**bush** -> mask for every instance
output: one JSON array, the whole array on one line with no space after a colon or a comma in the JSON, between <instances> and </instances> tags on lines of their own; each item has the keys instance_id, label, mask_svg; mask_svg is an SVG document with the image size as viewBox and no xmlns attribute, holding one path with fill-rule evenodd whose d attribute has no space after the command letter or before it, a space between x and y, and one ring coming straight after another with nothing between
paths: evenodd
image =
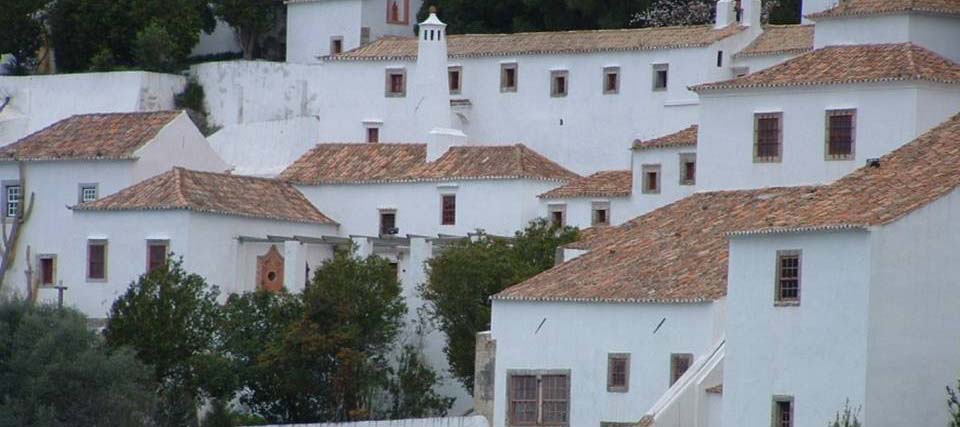
<instances>
[{"instance_id":1,"label":"bush","mask_svg":"<svg viewBox=\"0 0 960 427\"><path fill-rule=\"evenodd\" d=\"M169 73L175 71L177 67L176 50L177 48L173 39L164 27L156 22L151 22L142 30L138 32L133 47L134 59L137 65L143 69L149 71Z\"/></svg>"}]
</instances>

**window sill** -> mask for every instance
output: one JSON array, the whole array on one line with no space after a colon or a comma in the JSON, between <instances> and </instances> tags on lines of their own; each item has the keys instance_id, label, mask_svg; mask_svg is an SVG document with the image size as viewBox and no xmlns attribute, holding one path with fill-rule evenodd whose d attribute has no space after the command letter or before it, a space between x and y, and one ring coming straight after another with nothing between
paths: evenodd
<instances>
[{"instance_id":1,"label":"window sill","mask_svg":"<svg viewBox=\"0 0 960 427\"><path fill-rule=\"evenodd\" d=\"M620 393L620 394L629 392L628 388L618 387L608 387L607 390L608 393Z\"/></svg>"},{"instance_id":2,"label":"window sill","mask_svg":"<svg viewBox=\"0 0 960 427\"><path fill-rule=\"evenodd\" d=\"M503 93L515 93L517 92L516 88L501 88L500 92Z\"/></svg>"},{"instance_id":3,"label":"window sill","mask_svg":"<svg viewBox=\"0 0 960 427\"><path fill-rule=\"evenodd\" d=\"M695 182L693 181L683 181L679 183L679 185L684 186L691 186L695 185Z\"/></svg>"},{"instance_id":4,"label":"window sill","mask_svg":"<svg viewBox=\"0 0 960 427\"><path fill-rule=\"evenodd\" d=\"M387 98L403 98L405 97L405 93L388 93L384 96Z\"/></svg>"},{"instance_id":5,"label":"window sill","mask_svg":"<svg viewBox=\"0 0 960 427\"><path fill-rule=\"evenodd\" d=\"M758 164L777 164L781 163L781 159L779 158L754 158L753 163Z\"/></svg>"},{"instance_id":6,"label":"window sill","mask_svg":"<svg viewBox=\"0 0 960 427\"><path fill-rule=\"evenodd\" d=\"M852 155L828 155L825 157L825 161L850 161L855 160L854 156Z\"/></svg>"},{"instance_id":7,"label":"window sill","mask_svg":"<svg viewBox=\"0 0 960 427\"><path fill-rule=\"evenodd\" d=\"M797 301L778 301L774 303L775 308L776 307L799 307L801 302Z\"/></svg>"}]
</instances>

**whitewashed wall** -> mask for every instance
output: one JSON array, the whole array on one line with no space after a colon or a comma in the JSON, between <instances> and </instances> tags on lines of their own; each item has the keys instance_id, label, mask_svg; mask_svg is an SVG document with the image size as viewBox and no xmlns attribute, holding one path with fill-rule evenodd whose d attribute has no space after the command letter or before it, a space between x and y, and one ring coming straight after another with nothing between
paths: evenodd
<instances>
[{"instance_id":1,"label":"whitewashed wall","mask_svg":"<svg viewBox=\"0 0 960 427\"><path fill-rule=\"evenodd\" d=\"M286 120L255 122L228 125L207 138L211 146L232 169L235 174L273 177L280 173L315 145L320 134L319 121L314 117L305 116Z\"/></svg>"},{"instance_id":2,"label":"whitewashed wall","mask_svg":"<svg viewBox=\"0 0 960 427\"><path fill-rule=\"evenodd\" d=\"M750 74L777 65L797 56L796 54L774 54L772 55L763 55L739 56L734 59L733 67L736 68L744 67ZM728 78L732 79L736 77L732 70Z\"/></svg>"},{"instance_id":3,"label":"whitewashed wall","mask_svg":"<svg viewBox=\"0 0 960 427\"><path fill-rule=\"evenodd\" d=\"M702 94L702 109L700 117L700 138L698 148L698 190L723 190L828 183L864 165L866 159L879 157L909 142L926 130L960 111L960 90L956 87L918 83L887 83L759 90L741 90ZM830 161L824 159L826 109L857 108L855 154L854 160ZM754 113L783 112L783 150L781 163L753 163Z\"/></svg>"},{"instance_id":4,"label":"whitewashed wall","mask_svg":"<svg viewBox=\"0 0 960 427\"><path fill-rule=\"evenodd\" d=\"M848 400L855 407L863 405L867 396L866 383L868 360L867 340L870 322L869 310L871 270L870 234L861 231L731 237L728 277L726 344L724 367L723 426L747 426L770 424L773 395L794 396L794 426L809 427L825 425ZM793 307L774 307L776 258L777 250L802 250L800 305Z\"/></svg>"},{"instance_id":5,"label":"whitewashed wall","mask_svg":"<svg viewBox=\"0 0 960 427\"><path fill-rule=\"evenodd\" d=\"M495 368L495 401L493 426L505 427L507 370L569 369L571 385L570 426L597 426L601 421L624 422L637 422L670 385L670 353L691 353L698 358L714 344L713 323L719 319L717 310L712 303L694 304L635 304L526 302L494 300L491 330L497 345ZM608 353L631 353L629 391L625 393L609 393L606 382ZM653 333L663 319L663 324L658 331Z\"/></svg>"},{"instance_id":6,"label":"whitewashed wall","mask_svg":"<svg viewBox=\"0 0 960 427\"><path fill-rule=\"evenodd\" d=\"M608 213L610 225L619 225L637 216L629 197L600 198L586 197L577 197L575 198L540 198L540 209L539 216L549 218L551 207L557 205L561 205L565 208L566 225L578 227L582 230L592 226L594 203L609 203L609 209Z\"/></svg>"},{"instance_id":7,"label":"whitewashed wall","mask_svg":"<svg viewBox=\"0 0 960 427\"><path fill-rule=\"evenodd\" d=\"M956 62L960 62L960 46L953 41L960 39L960 19L955 17L899 14L820 19L816 24L814 48L832 45L869 44L886 43L901 43L910 42L933 51Z\"/></svg>"},{"instance_id":8,"label":"whitewashed wall","mask_svg":"<svg viewBox=\"0 0 960 427\"><path fill-rule=\"evenodd\" d=\"M363 9L361 0L325 0L323 1L291 2L287 6L286 62L303 64L319 62L316 57L330 54L330 41L332 36L343 37L344 50L360 46L360 31Z\"/></svg>"},{"instance_id":9,"label":"whitewashed wall","mask_svg":"<svg viewBox=\"0 0 960 427\"><path fill-rule=\"evenodd\" d=\"M138 182L168 171L174 166L179 166L194 170L216 172L225 172L229 167L217 154L196 127L186 113L181 113L157 133L153 140L136 151L134 155L137 159L133 166L132 182ZM103 196L110 193L99 193Z\"/></svg>"},{"instance_id":10,"label":"whitewashed wall","mask_svg":"<svg viewBox=\"0 0 960 427\"><path fill-rule=\"evenodd\" d=\"M631 212L638 216L691 195L697 189L697 185L680 185L681 174L680 155L691 154L697 155L697 147L691 146L684 147L663 148L644 150L634 150L632 158L633 186L631 197ZM656 194L646 194L642 193L643 185L643 165L660 165L661 169L660 184L660 192ZM695 173L698 184L700 179L700 156L696 156Z\"/></svg>"},{"instance_id":11,"label":"whitewashed wall","mask_svg":"<svg viewBox=\"0 0 960 427\"><path fill-rule=\"evenodd\" d=\"M485 418L481 416L470 416L466 417L457 417L435 418L394 420L374 421L343 423L318 423L296 424L270 425L263 427L487 427L488 425Z\"/></svg>"},{"instance_id":12,"label":"whitewashed wall","mask_svg":"<svg viewBox=\"0 0 960 427\"><path fill-rule=\"evenodd\" d=\"M27 117L28 121L24 129L17 132L7 132L2 128L6 125L0 121L0 135L6 140L0 140L0 144L9 143L60 120L76 114L111 112L127 112L169 110L174 108L174 95L182 91L186 81L183 76L135 71L127 72L89 73L25 76L0 76L0 100L6 96L11 96L11 103L5 108Z\"/></svg>"}]
</instances>

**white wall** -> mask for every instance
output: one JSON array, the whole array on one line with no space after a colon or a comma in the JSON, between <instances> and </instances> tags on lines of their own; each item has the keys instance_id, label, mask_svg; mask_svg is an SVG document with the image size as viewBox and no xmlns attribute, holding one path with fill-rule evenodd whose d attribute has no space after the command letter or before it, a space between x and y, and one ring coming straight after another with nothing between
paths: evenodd
<instances>
[{"instance_id":1,"label":"white wall","mask_svg":"<svg viewBox=\"0 0 960 427\"><path fill-rule=\"evenodd\" d=\"M11 103L5 108L26 116L29 120L24 130L15 133L7 132L3 128L6 124L0 121L0 134L7 140L0 140L0 144L9 143L60 120L76 114L112 112L128 112L169 110L174 108L173 95L182 91L186 83L184 76L135 71L128 72L88 73L24 76L0 76L0 99L11 95Z\"/></svg>"},{"instance_id":2,"label":"white wall","mask_svg":"<svg viewBox=\"0 0 960 427\"><path fill-rule=\"evenodd\" d=\"M274 177L280 173L315 145L318 141L320 133L319 123L316 117L298 117L293 119L235 124L228 125L208 137L209 144L231 168L234 174Z\"/></svg>"},{"instance_id":3,"label":"white wall","mask_svg":"<svg viewBox=\"0 0 960 427\"><path fill-rule=\"evenodd\" d=\"M797 234L741 236L730 238L727 303L726 352L724 364L723 426L757 426L770 424L773 395L794 396L794 425L800 427L824 426L849 399L853 407L864 405L867 367L868 302L870 298L871 260L870 235L863 231L846 231ZM774 306L776 258L777 250L802 250L800 305L791 307Z\"/></svg>"},{"instance_id":4,"label":"white wall","mask_svg":"<svg viewBox=\"0 0 960 427\"><path fill-rule=\"evenodd\" d=\"M322 0L287 4L287 13L286 62L303 64L318 62L317 56L324 56L330 54L330 41L332 36L343 37L343 46L345 50L360 46L360 33L362 10L362 0Z\"/></svg>"},{"instance_id":5,"label":"white wall","mask_svg":"<svg viewBox=\"0 0 960 427\"><path fill-rule=\"evenodd\" d=\"M957 208L960 204L960 196L956 190L946 196L873 233L871 241L872 250L870 306L870 333L867 341L865 425L948 425L948 413L944 404L946 385L955 388L960 366L960 329L955 326L960 323L960 294L952 267L958 263L957 248L960 234L960 220Z\"/></svg>"},{"instance_id":6,"label":"white wall","mask_svg":"<svg viewBox=\"0 0 960 427\"><path fill-rule=\"evenodd\" d=\"M570 426L597 426L601 421L637 422L670 385L670 353L692 353L699 358L714 342L712 324L715 315L713 304L621 304L599 303L555 303L494 300L491 327L493 337L497 342L495 369L495 401L493 426L505 427L507 371L515 369L569 369L571 385ZM625 393L609 393L606 382L608 353L631 353L629 391ZM664 318L664 323L656 333L653 332Z\"/></svg>"},{"instance_id":7,"label":"white wall","mask_svg":"<svg viewBox=\"0 0 960 427\"><path fill-rule=\"evenodd\" d=\"M757 90L738 90L703 94L698 151L698 190L725 190L822 183L831 182L864 165L866 159L879 157L909 142L934 125L942 122L960 110L960 90L955 87L917 83L888 83ZM855 154L854 160L825 160L825 113L827 109L857 108ZM783 150L781 163L753 163L754 113L783 112Z\"/></svg>"},{"instance_id":8,"label":"white wall","mask_svg":"<svg viewBox=\"0 0 960 427\"><path fill-rule=\"evenodd\" d=\"M200 171L223 172L228 169L228 165L220 158L196 127L185 112L181 113L161 129L152 141L138 149L134 154L138 159L135 163L132 177L135 183L168 171L174 166L178 166Z\"/></svg>"},{"instance_id":9,"label":"white wall","mask_svg":"<svg viewBox=\"0 0 960 427\"><path fill-rule=\"evenodd\" d=\"M561 205L565 206L566 225L573 226L583 229L592 226L594 203L608 203L609 207L608 213L610 225L616 226L638 216L629 197L616 197L612 198L598 197L577 197L575 198L540 198L540 205L539 216L549 218L551 206L556 205Z\"/></svg>"},{"instance_id":10,"label":"white wall","mask_svg":"<svg viewBox=\"0 0 960 427\"><path fill-rule=\"evenodd\" d=\"M816 22L815 48L833 45L896 43L910 42L931 50L956 62L960 62L960 46L953 41L960 39L960 19L955 17L915 14L893 14L821 19Z\"/></svg>"},{"instance_id":11,"label":"white wall","mask_svg":"<svg viewBox=\"0 0 960 427\"><path fill-rule=\"evenodd\" d=\"M741 67L745 67L749 73L752 73L766 69L784 62L797 56L797 54L773 54L769 55L761 55L739 56L734 59L733 67L736 68ZM736 77L731 68L731 73L727 78L731 79Z\"/></svg>"},{"instance_id":12,"label":"white wall","mask_svg":"<svg viewBox=\"0 0 960 427\"><path fill-rule=\"evenodd\" d=\"M801 15L804 17L810 14L819 12L833 8L839 3L839 0L802 0L802 10ZM804 23L809 23L810 21L805 18L803 18Z\"/></svg>"},{"instance_id":13,"label":"white wall","mask_svg":"<svg viewBox=\"0 0 960 427\"><path fill-rule=\"evenodd\" d=\"M701 178L700 169L700 156L696 156L695 174L696 178L695 185L680 185L681 173L680 156L687 154L696 154L697 148L693 146L686 146L682 147L649 149L645 150L633 150L632 161L633 185L630 200L632 205L631 212L638 216L686 197L694 193ZM656 194L643 194L643 165L660 165L660 192Z\"/></svg>"}]
</instances>

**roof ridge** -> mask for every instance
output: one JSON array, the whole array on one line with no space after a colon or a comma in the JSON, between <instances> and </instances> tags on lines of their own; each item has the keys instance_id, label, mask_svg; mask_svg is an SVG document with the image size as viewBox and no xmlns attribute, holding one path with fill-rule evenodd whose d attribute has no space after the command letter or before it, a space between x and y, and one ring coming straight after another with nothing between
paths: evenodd
<instances>
[{"instance_id":1,"label":"roof ridge","mask_svg":"<svg viewBox=\"0 0 960 427\"><path fill-rule=\"evenodd\" d=\"M185 190L184 185L183 174L186 169L177 165L173 170L173 175L174 183L173 187L175 192L174 195L177 200L182 206L182 207L186 207L190 205Z\"/></svg>"}]
</instances>

